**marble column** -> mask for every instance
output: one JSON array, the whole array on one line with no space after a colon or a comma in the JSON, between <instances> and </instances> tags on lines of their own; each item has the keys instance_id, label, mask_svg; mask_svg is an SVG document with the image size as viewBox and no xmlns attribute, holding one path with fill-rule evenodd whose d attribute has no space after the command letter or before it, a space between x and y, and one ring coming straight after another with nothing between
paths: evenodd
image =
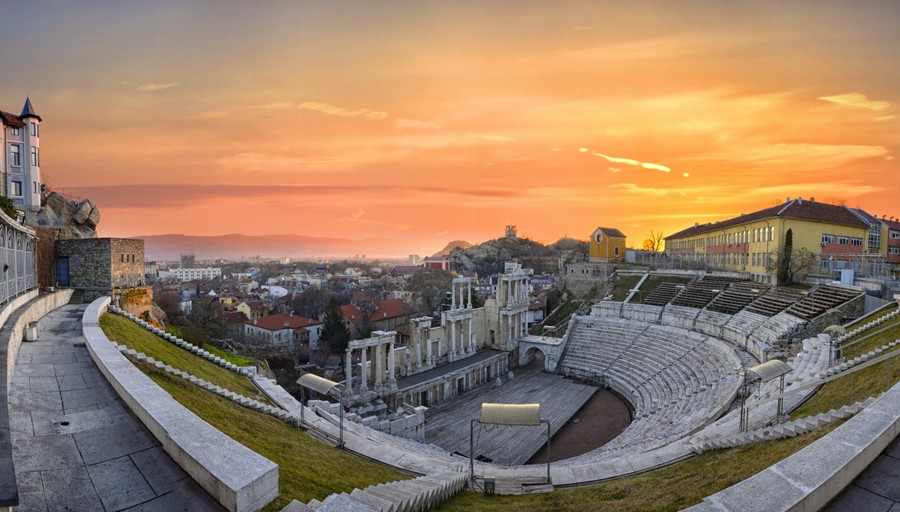
<instances>
[{"instance_id":1,"label":"marble column","mask_svg":"<svg viewBox=\"0 0 900 512\"><path fill-rule=\"evenodd\" d=\"M346 380L346 385L348 393L351 394L353 393L352 388L352 349L348 348L346 352L346 362L345 366Z\"/></svg>"},{"instance_id":2,"label":"marble column","mask_svg":"<svg viewBox=\"0 0 900 512\"><path fill-rule=\"evenodd\" d=\"M383 364L384 355L382 349L383 344L379 344L375 345L375 389L378 390L381 386L383 382L383 377L384 371Z\"/></svg>"},{"instance_id":3,"label":"marble column","mask_svg":"<svg viewBox=\"0 0 900 512\"><path fill-rule=\"evenodd\" d=\"M368 370L367 353L368 347L363 346L360 350L361 362L361 385L360 387L362 391L368 390Z\"/></svg>"},{"instance_id":4,"label":"marble column","mask_svg":"<svg viewBox=\"0 0 900 512\"><path fill-rule=\"evenodd\" d=\"M468 285L467 289L468 293L468 299L467 305L468 303L468 309L472 309L472 291L471 282L469 282Z\"/></svg>"},{"instance_id":5,"label":"marble column","mask_svg":"<svg viewBox=\"0 0 900 512\"><path fill-rule=\"evenodd\" d=\"M394 348L395 348L393 340L389 343L388 362L388 383L392 385L395 381L395 367L394 369L395 361Z\"/></svg>"},{"instance_id":6,"label":"marble column","mask_svg":"<svg viewBox=\"0 0 900 512\"><path fill-rule=\"evenodd\" d=\"M457 335L456 330L456 323L452 319L449 323L451 332L451 341L449 359L451 362L455 360L456 352L456 339Z\"/></svg>"},{"instance_id":7,"label":"marble column","mask_svg":"<svg viewBox=\"0 0 900 512\"><path fill-rule=\"evenodd\" d=\"M469 354L474 353L475 348L474 347L474 342L473 338L472 327L473 319L469 316L467 323L467 328L468 348Z\"/></svg>"},{"instance_id":8,"label":"marble column","mask_svg":"<svg viewBox=\"0 0 900 512\"><path fill-rule=\"evenodd\" d=\"M429 366L431 365L432 357L432 341L429 337L425 340L426 346L426 365Z\"/></svg>"}]
</instances>

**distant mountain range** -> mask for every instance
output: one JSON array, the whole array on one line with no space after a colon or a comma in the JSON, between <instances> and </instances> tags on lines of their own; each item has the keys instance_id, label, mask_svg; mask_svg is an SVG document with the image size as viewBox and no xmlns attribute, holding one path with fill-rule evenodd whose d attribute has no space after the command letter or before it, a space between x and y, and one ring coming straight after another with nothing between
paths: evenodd
<instances>
[{"instance_id":1,"label":"distant mountain range","mask_svg":"<svg viewBox=\"0 0 900 512\"><path fill-rule=\"evenodd\" d=\"M197 259L238 259L259 256L266 258L290 257L294 258L349 257L364 254L367 258L386 257L398 258L421 251L421 245L411 241L382 238L367 238L356 240L341 238L308 236L291 234L254 236L239 234L232 234L213 236L197 236L173 234L135 237L145 239L145 257L146 261L161 260L178 260L180 253L193 253Z\"/></svg>"}]
</instances>

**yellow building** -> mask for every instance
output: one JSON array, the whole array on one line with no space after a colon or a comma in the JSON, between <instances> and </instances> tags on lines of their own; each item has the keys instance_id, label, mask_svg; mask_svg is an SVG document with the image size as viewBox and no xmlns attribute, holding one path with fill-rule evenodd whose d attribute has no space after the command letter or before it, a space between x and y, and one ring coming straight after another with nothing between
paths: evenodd
<instances>
[{"instance_id":1,"label":"yellow building","mask_svg":"<svg viewBox=\"0 0 900 512\"><path fill-rule=\"evenodd\" d=\"M852 269L861 274L886 274L885 257L888 253L888 243L882 235L886 228L883 222L862 210L797 198L776 206L715 223L697 224L665 238L665 252L668 257L693 267L749 272L756 281L775 284L776 268L775 262L783 247L786 232L791 229L794 251L805 248L814 258L809 267L797 275L814 274L834 277L835 270Z\"/></svg>"},{"instance_id":2,"label":"yellow building","mask_svg":"<svg viewBox=\"0 0 900 512\"><path fill-rule=\"evenodd\" d=\"M599 262L608 261L615 261L624 259L625 255L625 250L626 236L620 231L614 228L598 227L592 234L590 238L590 260Z\"/></svg>"}]
</instances>

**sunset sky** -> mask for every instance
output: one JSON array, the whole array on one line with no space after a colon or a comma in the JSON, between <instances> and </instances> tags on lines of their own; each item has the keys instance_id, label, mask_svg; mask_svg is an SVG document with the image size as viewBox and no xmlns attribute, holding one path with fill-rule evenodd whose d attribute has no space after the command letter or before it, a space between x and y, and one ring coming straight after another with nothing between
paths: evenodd
<instances>
[{"instance_id":1,"label":"sunset sky","mask_svg":"<svg viewBox=\"0 0 900 512\"><path fill-rule=\"evenodd\" d=\"M567 235L584 239L599 225L620 228L637 247L651 229L669 234L691 225L757 210L797 195L861 207L873 214L900 215L900 2L693 2L507 1L154 2L98 1L58 2L0 0L0 109L19 113L27 94L42 117L42 174L51 188L94 200L101 209L100 235L284 233L355 238L374 236L414 242L427 255L454 238L477 242L502 235L504 224L517 224L520 234L548 243Z\"/></svg>"}]
</instances>

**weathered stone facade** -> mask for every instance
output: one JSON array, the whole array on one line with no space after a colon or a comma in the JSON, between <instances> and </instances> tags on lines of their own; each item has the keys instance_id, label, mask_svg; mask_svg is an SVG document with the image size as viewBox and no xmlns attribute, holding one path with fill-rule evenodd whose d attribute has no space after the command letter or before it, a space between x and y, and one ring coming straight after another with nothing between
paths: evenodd
<instances>
[{"instance_id":1,"label":"weathered stone facade","mask_svg":"<svg viewBox=\"0 0 900 512\"><path fill-rule=\"evenodd\" d=\"M91 300L104 295L111 295L113 290L133 288L144 285L144 241L140 239L106 238L59 240L56 243L56 262L66 258L68 271L68 287L84 291L84 300ZM65 286L64 276L56 275L60 284Z\"/></svg>"}]
</instances>

